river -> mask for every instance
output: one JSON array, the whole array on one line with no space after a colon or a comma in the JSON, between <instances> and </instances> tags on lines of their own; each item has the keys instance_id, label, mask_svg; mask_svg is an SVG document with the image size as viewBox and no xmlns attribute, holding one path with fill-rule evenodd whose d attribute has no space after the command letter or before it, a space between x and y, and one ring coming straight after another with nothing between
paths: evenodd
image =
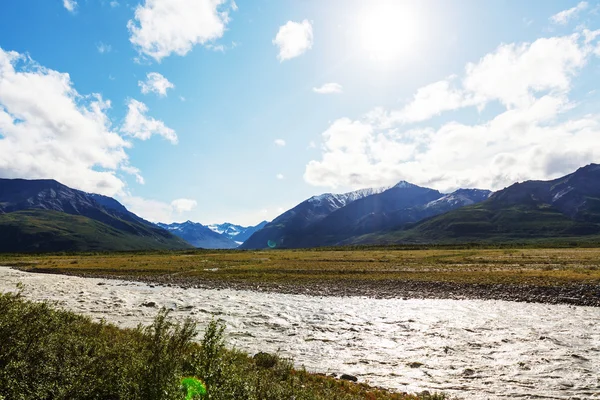
<instances>
[{"instance_id":1,"label":"river","mask_svg":"<svg viewBox=\"0 0 600 400\"><path fill-rule=\"evenodd\" d=\"M149 323L162 305L173 310L172 315L177 318L191 316L203 329L213 316L226 321L228 345L252 354L260 351L277 352L284 357L292 357L296 365L317 372L355 375L363 382L407 392L438 391L468 399L600 399L600 308L481 300L376 299L361 297L324 297L228 290L187 289L113 280L27 273L0 266L0 291L16 291L16 284L21 281L25 297L37 301L46 300L54 302L66 309L127 327ZM146 306L153 301L157 306Z\"/></svg>"}]
</instances>

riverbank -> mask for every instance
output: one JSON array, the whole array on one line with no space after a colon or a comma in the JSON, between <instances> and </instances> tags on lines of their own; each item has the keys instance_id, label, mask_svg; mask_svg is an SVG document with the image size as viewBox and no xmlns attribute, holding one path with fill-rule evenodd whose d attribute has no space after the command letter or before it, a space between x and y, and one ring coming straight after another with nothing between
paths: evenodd
<instances>
[{"instance_id":1,"label":"riverbank","mask_svg":"<svg viewBox=\"0 0 600 400\"><path fill-rule=\"evenodd\" d=\"M184 288L234 289L318 296L363 296L375 298L452 299L483 299L591 306L600 307L600 249L596 248L576 249L488 249L400 250L394 249L334 250L213 251L203 250L163 253L137 253L0 256L0 265L9 265L24 271L146 282L156 285L174 285Z\"/></svg>"}]
</instances>

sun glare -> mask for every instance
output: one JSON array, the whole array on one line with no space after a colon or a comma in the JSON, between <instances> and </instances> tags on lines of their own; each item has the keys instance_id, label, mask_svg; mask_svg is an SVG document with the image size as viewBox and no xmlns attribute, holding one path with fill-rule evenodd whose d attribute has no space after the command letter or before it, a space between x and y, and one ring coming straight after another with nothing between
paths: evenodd
<instances>
[{"instance_id":1,"label":"sun glare","mask_svg":"<svg viewBox=\"0 0 600 400\"><path fill-rule=\"evenodd\" d=\"M396 2L376 3L364 9L360 18L361 24L359 33L363 49L373 60L384 62L390 62L398 59L408 54L416 41L417 27L416 15L409 5L403 2Z\"/></svg>"}]
</instances>

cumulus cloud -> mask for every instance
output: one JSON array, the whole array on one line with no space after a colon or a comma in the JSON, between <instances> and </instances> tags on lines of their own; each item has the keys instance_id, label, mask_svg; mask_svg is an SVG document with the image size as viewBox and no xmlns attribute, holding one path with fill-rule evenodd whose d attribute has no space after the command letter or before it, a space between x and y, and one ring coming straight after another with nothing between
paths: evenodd
<instances>
[{"instance_id":1,"label":"cumulus cloud","mask_svg":"<svg viewBox=\"0 0 600 400\"><path fill-rule=\"evenodd\" d=\"M277 146L284 147L286 144L285 140L281 139L276 139L274 142Z\"/></svg>"},{"instance_id":2,"label":"cumulus cloud","mask_svg":"<svg viewBox=\"0 0 600 400\"><path fill-rule=\"evenodd\" d=\"M332 83L326 83L324 84L320 87L315 87L313 88L313 92L321 94L331 94L342 93L343 89L342 85L341 85L337 83L330 82Z\"/></svg>"},{"instance_id":3,"label":"cumulus cloud","mask_svg":"<svg viewBox=\"0 0 600 400\"><path fill-rule=\"evenodd\" d=\"M197 202L196 201L192 199L181 198L179 199L173 200L170 204L173 209L176 213L181 213L190 211L196 207L197 206Z\"/></svg>"},{"instance_id":4,"label":"cumulus cloud","mask_svg":"<svg viewBox=\"0 0 600 400\"><path fill-rule=\"evenodd\" d=\"M177 135L174 130L166 126L163 121L157 120L146 115L148 111L148 107L143 103L134 99L129 99L128 106L128 112L126 116L125 121L121 128L122 132L128 135L141 140L147 140L153 135L157 135L162 136L175 145L178 141Z\"/></svg>"},{"instance_id":5,"label":"cumulus cloud","mask_svg":"<svg viewBox=\"0 0 600 400\"><path fill-rule=\"evenodd\" d=\"M576 6L566 10L564 10L550 17L550 21L556 24L565 25L571 19L576 17L580 12L584 10L588 7L588 3L586 1L582 1L576 5Z\"/></svg>"},{"instance_id":6,"label":"cumulus cloud","mask_svg":"<svg viewBox=\"0 0 600 400\"><path fill-rule=\"evenodd\" d=\"M284 175L280 173L279 172L276 176L276 177L278 180L282 180L284 179Z\"/></svg>"},{"instance_id":7,"label":"cumulus cloud","mask_svg":"<svg viewBox=\"0 0 600 400\"><path fill-rule=\"evenodd\" d=\"M383 126L390 126L398 123L405 124L423 121L427 120L444 112L458 109L467 106L480 104L482 99L473 94L457 88L453 87L454 76L451 78L433 83L418 89L412 99L402 109L389 112L381 109L375 109L368 114L368 117L379 122Z\"/></svg>"},{"instance_id":8,"label":"cumulus cloud","mask_svg":"<svg viewBox=\"0 0 600 400\"><path fill-rule=\"evenodd\" d=\"M130 41L141 54L150 57L159 62L164 58L174 53L181 56L186 54L197 44L204 45L222 37L230 19L228 10L235 10L237 6L228 7L225 0L145 0L143 5L138 5L135 10L134 19L129 21L127 25L130 33Z\"/></svg>"},{"instance_id":9,"label":"cumulus cloud","mask_svg":"<svg viewBox=\"0 0 600 400\"><path fill-rule=\"evenodd\" d=\"M140 87L143 94L147 94L151 92L155 93L163 97L167 95L167 90L175 88L174 84L169 81L164 76L159 73L153 72L147 74L147 81L138 81L138 86Z\"/></svg>"},{"instance_id":10,"label":"cumulus cloud","mask_svg":"<svg viewBox=\"0 0 600 400\"><path fill-rule=\"evenodd\" d=\"M476 63L469 63L466 67L466 76L464 80L464 88L487 101L497 100L509 108L529 106L536 99L536 95L543 91L565 92L570 89L571 79L585 63L589 54L589 47L581 43L579 35L576 34L564 37L541 38L532 43L502 45L495 52L488 54Z\"/></svg>"},{"instance_id":11,"label":"cumulus cloud","mask_svg":"<svg viewBox=\"0 0 600 400\"><path fill-rule=\"evenodd\" d=\"M322 135L322 154L320 160L311 160L306 166L304 180L318 186L355 188L388 185L402 179L442 190L452 190L462 186L500 189L516 181L553 178L569 172L580 166L600 160L600 113L581 115L570 95L574 79L594 55L596 35L592 34L545 38L528 43L502 45L476 62L467 64L463 78L454 77L420 88L406 106L396 111L375 110L360 120L342 118L334 121ZM450 120L435 128L423 122L445 111L474 107L480 110L492 101L498 105L486 118L472 125ZM418 125L406 127L419 121Z\"/></svg>"},{"instance_id":12,"label":"cumulus cloud","mask_svg":"<svg viewBox=\"0 0 600 400\"><path fill-rule=\"evenodd\" d=\"M74 88L69 75L45 68L25 55L0 49L0 176L7 178L24 178L33 179L52 178L72 187L91 192L113 195L121 190L126 184L115 173L129 162L125 150L132 145L125 140L112 127L106 111L112 105L98 94L81 95Z\"/></svg>"},{"instance_id":13,"label":"cumulus cloud","mask_svg":"<svg viewBox=\"0 0 600 400\"><path fill-rule=\"evenodd\" d=\"M495 51L484 56L477 63L468 63L465 68L465 75L461 81L455 76L430 84L418 89L412 99L402 109L389 111L374 108L367 116L382 127L389 127L395 124L408 124L427 120L444 112L475 106L481 110L489 102L498 101L508 108L525 107L532 104L540 93L550 92L555 93L565 93L569 90L572 78L585 64L591 48L590 42L596 39L595 32L586 31L583 43L579 34L563 37L541 38L532 43L510 44L501 45Z\"/></svg>"},{"instance_id":14,"label":"cumulus cloud","mask_svg":"<svg viewBox=\"0 0 600 400\"><path fill-rule=\"evenodd\" d=\"M311 23L306 19L301 22L288 21L285 25L281 26L275 38L272 42L275 45L280 49L277 57L280 62L294 58L301 55L312 48L313 40L313 32Z\"/></svg>"},{"instance_id":15,"label":"cumulus cloud","mask_svg":"<svg viewBox=\"0 0 600 400\"><path fill-rule=\"evenodd\" d=\"M76 0L63 0L63 5L68 11L74 13L77 7L77 5L78 5Z\"/></svg>"},{"instance_id":16,"label":"cumulus cloud","mask_svg":"<svg viewBox=\"0 0 600 400\"><path fill-rule=\"evenodd\" d=\"M152 222L162 222L169 223L182 218L181 215L194 209L197 205L196 200L182 198L174 200L169 203L161 201L134 196L128 193L119 197L119 201L125 205L132 212Z\"/></svg>"}]
</instances>

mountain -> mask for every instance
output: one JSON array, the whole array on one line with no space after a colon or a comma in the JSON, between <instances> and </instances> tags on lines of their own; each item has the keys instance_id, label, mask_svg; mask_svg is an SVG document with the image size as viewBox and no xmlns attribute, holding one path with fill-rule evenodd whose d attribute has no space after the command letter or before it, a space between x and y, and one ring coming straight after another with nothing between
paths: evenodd
<instances>
[{"instance_id":1,"label":"mountain","mask_svg":"<svg viewBox=\"0 0 600 400\"><path fill-rule=\"evenodd\" d=\"M222 235L199 223L189 221L182 223L174 223L170 224L158 223L157 225L166 230L183 239L197 248L214 249L229 249L238 247L238 243L235 242L227 237Z\"/></svg>"},{"instance_id":2,"label":"mountain","mask_svg":"<svg viewBox=\"0 0 600 400\"><path fill-rule=\"evenodd\" d=\"M351 243L355 237L412 223L453 209L485 200L490 195L490 191L474 189L461 189L451 194L445 195L436 190L420 187L402 180L394 186L386 188L365 190L342 195L327 194L310 198L277 218L243 244L240 248L263 248L267 246L293 248L327 246Z\"/></svg>"},{"instance_id":3,"label":"mountain","mask_svg":"<svg viewBox=\"0 0 600 400\"><path fill-rule=\"evenodd\" d=\"M112 198L88 193L70 188L54 180L0 179L0 252L54 251L131 250L158 249L181 249L191 247L187 243L166 231L128 211L125 207Z\"/></svg>"},{"instance_id":4,"label":"mountain","mask_svg":"<svg viewBox=\"0 0 600 400\"><path fill-rule=\"evenodd\" d=\"M234 241L238 244L240 244L247 240L253 233L263 228L267 223L267 221L263 221L255 226L250 226L246 227L229 223L217 224L212 224L208 226L211 230Z\"/></svg>"},{"instance_id":5,"label":"mountain","mask_svg":"<svg viewBox=\"0 0 600 400\"><path fill-rule=\"evenodd\" d=\"M382 232L357 238L353 243L425 243L480 242L498 242L547 239L574 238L600 234L600 165L591 164L563 177L548 181L529 181L514 184L492 195L486 200L478 204L464 207L426 220L408 229L389 232Z\"/></svg>"},{"instance_id":6,"label":"mountain","mask_svg":"<svg viewBox=\"0 0 600 400\"><path fill-rule=\"evenodd\" d=\"M385 191L388 188L378 188L376 189L363 189L343 194L334 194L328 193L312 197L304 201L293 208L285 212L279 216L249 237L240 247L242 249L251 249L281 246L287 247L288 238L301 237L307 227L321 220L334 211L343 207L361 198Z\"/></svg>"}]
</instances>

